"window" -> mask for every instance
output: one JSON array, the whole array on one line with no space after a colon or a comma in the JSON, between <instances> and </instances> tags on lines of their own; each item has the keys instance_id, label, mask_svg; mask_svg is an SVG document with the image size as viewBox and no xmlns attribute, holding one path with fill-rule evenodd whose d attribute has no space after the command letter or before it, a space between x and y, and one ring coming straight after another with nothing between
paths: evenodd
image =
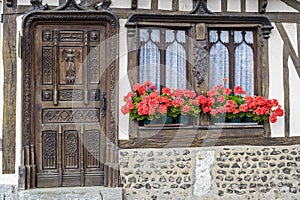
<instances>
[{"instance_id":1,"label":"window","mask_svg":"<svg viewBox=\"0 0 300 200\"><path fill-rule=\"evenodd\" d=\"M240 29L209 29L209 51L210 73L210 88L216 85L223 83L223 78L228 78L229 81L226 83L226 87L233 88L238 85L242 87L248 94L253 95L256 91L255 81L256 57L256 36L255 38L256 33L254 30Z\"/></svg>"},{"instance_id":2,"label":"window","mask_svg":"<svg viewBox=\"0 0 300 200\"><path fill-rule=\"evenodd\" d=\"M139 82L143 83L146 81L150 81L154 84L159 88L162 86L167 86L171 88L182 89L186 89L187 75L187 53L186 30L175 30L159 28L140 28L139 31Z\"/></svg>"}]
</instances>

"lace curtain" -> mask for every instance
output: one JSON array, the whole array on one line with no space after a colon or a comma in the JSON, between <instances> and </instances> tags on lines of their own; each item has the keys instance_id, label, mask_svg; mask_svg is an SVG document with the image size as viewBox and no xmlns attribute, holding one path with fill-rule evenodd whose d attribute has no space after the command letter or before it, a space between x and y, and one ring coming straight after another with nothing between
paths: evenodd
<instances>
[{"instance_id":1,"label":"lace curtain","mask_svg":"<svg viewBox=\"0 0 300 200\"><path fill-rule=\"evenodd\" d=\"M223 84L223 78L229 78L229 60L231 55L234 61L233 66L234 80L229 80L234 82L234 86L241 86L248 94L253 95L254 93L254 68L253 35L253 31L232 31L233 34L230 34L230 31L218 31L214 30L210 32L210 45L211 43L210 52L210 88L214 86L219 84ZM229 52L229 41L233 41L234 44L230 45L234 48L232 56ZM231 40L229 39L230 35L233 35L233 39ZM226 87L229 86L228 82L227 80Z\"/></svg>"},{"instance_id":2,"label":"lace curtain","mask_svg":"<svg viewBox=\"0 0 300 200\"><path fill-rule=\"evenodd\" d=\"M164 81L165 85L171 88L175 88L182 89L186 88L186 64L185 35L185 31L168 30L158 29L140 29L140 34L139 39L140 45L139 64L139 70L140 84L146 81L150 81L155 84L159 89ZM161 58L162 51L165 51L165 59ZM165 74L161 74L164 72L160 70L164 68ZM165 80L160 80L163 78Z\"/></svg>"}]
</instances>

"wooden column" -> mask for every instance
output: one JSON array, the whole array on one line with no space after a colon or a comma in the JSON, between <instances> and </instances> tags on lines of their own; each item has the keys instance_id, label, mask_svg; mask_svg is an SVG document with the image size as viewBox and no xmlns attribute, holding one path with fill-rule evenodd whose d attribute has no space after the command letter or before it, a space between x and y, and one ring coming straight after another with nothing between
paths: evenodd
<instances>
[{"instance_id":1,"label":"wooden column","mask_svg":"<svg viewBox=\"0 0 300 200\"><path fill-rule=\"evenodd\" d=\"M13 15L14 11L6 6L6 2L4 0L3 7L3 42L2 44L3 50L2 54L3 58L4 80L3 97L4 104L3 111L3 138L2 171L3 174L15 174L15 148L16 144L15 140L16 136L16 132L15 128L16 124L16 81L17 77L16 54L16 15Z\"/></svg>"}]
</instances>

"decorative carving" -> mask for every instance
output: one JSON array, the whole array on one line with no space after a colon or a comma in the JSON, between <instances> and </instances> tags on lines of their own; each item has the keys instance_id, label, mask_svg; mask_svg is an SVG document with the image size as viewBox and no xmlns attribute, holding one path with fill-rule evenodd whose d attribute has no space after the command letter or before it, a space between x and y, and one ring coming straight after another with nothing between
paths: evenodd
<instances>
[{"instance_id":1,"label":"decorative carving","mask_svg":"<svg viewBox=\"0 0 300 200\"><path fill-rule=\"evenodd\" d=\"M99 41L100 37L99 36L99 31L90 31L89 36L91 42Z\"/></svg>"},{"instance_id":2,"label":"decorative carving","mask_svg":"<svg viewBox=\"0 0 300 200\"><path fill-rule=\"evenodd\" d=\"M100 92L100 96L101 110L101 116L104 117L106 116L106 93L102 91Z\"/></svg>"},{"instance_id":3,"label":"decorative carving","mask_svg":"<svg viewBox=\"0 0 300 200\"><path fill-rule=\"evenodd\" d=\"M105 10L109 9L109 7L111 4L111 0L104 0L100 6L95 6L95 9L99 10L100 9L105 9Z\"/></svg>"},{"instance_id":4,"label":"decorative carving","mask_svg":"<svg viewBox=\"0 0 300 200\"><path fill-rule=\"evenodd\" d=\"M30 0L31 6L32 4L32 9L30 10L47 10L48 8L48 4L43 5L42 2L42 0Z\"/></svg>"},{"instance_id":5,"label":"decorative carving","mask_svg":"<svg viewBox=\"0 0 300 200\"><path fill-rule=\"evenodd\" d=\"M69 156L76 156L78 151L78 132L73 130L68 130L70 131L65 131L66 148L66 155Z\"/></svg>"},{"instance_id":6,"label":"decorative carving","mask_svg":"<svg viewBox=\"0 0 300 200\"><path fill-rule=\"evenodd\" d=\"M131 0L131 8L132 10L136 10L138 6L138 0Z\"/></svg>"},{"instance_id":7,"label":"decorative carving","mask_svg":"<svg viewBox=\"0 0 300 200\"><path fill-rule=\"evenodd\" d=\"M61 101L82 101L83 99L84 94L83 90L59 90L58 93L58 99Z\"/></svg>"},{"instance_id":8,"label":"decorative carving","mask_svg":"<svg viewBox=\"0 0 300 200\"><path fill-rule=\"evenodd\" d=\"M100 134L98 130L90 130L88 131L87 132L87 150L88 154L87 165L89 167L97 167L99 166L100 144Z\"/></svg>"},{"instance_id":9,"label":"decorative carving","mask_svg":"<svg viewBox=\"0 0 300 200\"><path fill-rule=\"evenodd\" d=\"M53 90L43 90L42 93L42 101L53 101Z\"/></svg>"},{"instance_id":10,"label":"decorative carving","mask_svg":"<svg viewBox=\"0 0 300 200\"><path fill-rule=\"evenodd\" d=\"M95 47L91 47L90 50L89 59L90 57L89 72L89 82L92 84L98 84L100 80L100 61L99 54L100 56L99 47L97 46Z\"/></svg>"},{"instance_id":11,"label":"decorative carving","mask_svg":"<svg viewBox=\"0 0 300 200\"><path fill-rule=\"evenodd\" d=\"M65 4L55 9L56 10L83 10L85 9L80 6L80 4L79 6L75 0L67 0Z\"/></svg>"},{"instance_id":12,"label":"decorative carving","mask_svg":"<svg viewBox=\"0 0 300 200\"><path fill-rule=\"evenodd\" d=\"M89 100L92 101L100 101L100 90L98 89L94 89L96 90L90 90L89 93Z\"/></svg>"},{"instance_id":13,"label":"decorative carving","mask_svg":"<svg viewBox=\"0 0 300 200\"><path fill-rule=\"evenodd\" d=\"M191 12L190 14L212 14L212 13L207 7L207 0L198 0L198 1L195 7Z\"/></svg>"},{"instance_id":14,"label":"decorative carving","mask_svg":"<svg viewBox=\"0 0 300 200\"><path fill-rule=\"evenodd\" d=\"M23 35L24 42L22 46L22 57L24 61L22 64L23 101L22 129L22 146L24 150L24 160L21 165L25 165L30 172L22 175L23 170L20 170L20 177L25 177L21 180L24 183L24 189L36 187L35 179L36 175L34 169L34 164L31 164L31 156L37 152L30 150L35 137L34 127L36 122L34 116L32 108L34 105L35 100L34 83L34 77L31 73L36 71L36 65L33 61L35 45L35 26L36 23L43 24L47 23L50 25L67 25L71 23L79 23L85 26L84 22L88 22L89 25L97 25L102 24L105 28L106 37L110 37L118 32L119 21L117 16L109 10L89 10L81 12L66 11L68 6L65 6L72 1L68 0L65 5L54 10L43 12L31 12L24 16L23 21ZM98 120L93 120L99 122L100 110L94 111L92 110L82 117L88 118L93 116ZM111 46L109 47L113 49L117 49L117 47ZM108 174L108 179L110 179L111 173ZM112 65L116 65L117 63L113 61ZM82 10L74 7L77 10ZM78 156L76 160L78 163ZM60 59L56 62L59 63ZM73 123L72 121L67 123ZM119 180L113 180L117 182ZM53 45L57 45L57 43ZM26 179L26 186L25 184Z\"/></svg>"},{"instance_id":15,"label":"decorative carving","mask_svg":"<svg viewBox=\"0 0 300 200\"><path fill-rule=\"evenodd\" d=\"M189 23L193 22L197 23L216 24L249 24L260 25L260 29L262 29L265 38L267 39L273 27L270 21L267 17L263 16L252 15L248 16L244 15L226 15L220 14L206 15L184 14L180 15L162 14L133 14L127 19L126 27L135 28L141 22L146 22L144 23L151 22L164 21L164 23Z\"/></svg>"},{"instance_id":16,"label":"decorative carving","mask_svg":"<svg viewBox=\"0 0 300 200\"><path fill-rule=\"evenodd\" d=\"M207 44L206 41L195 41L194 44L193 54L194 56L194 62L193 73L197 80L198 88L205 80L205 75L207 74L208 64L208 53L206 49Z\"/></svg>"},{"instance_id":17,"label":"decorative carving","mask_svg":"<svg viewBox=\"0 0 300 200\"><path fill-rule=\"evenodd\" d=\"M43 131L42 135L43 157L43 168L46 169L55 169L56 167L56 152L57 146L56 131Z\"/></svg>"},{"instance_id":18,"label":"decorative carving","mask_svg":"<svg viewBox=\"0 0 300 200\"><path fill-rule=\"evenodd\" d=\"M52 62L52 57L53 51L52 47L43 47L42 54L43 54L43 58L42 63L43 67L42 69L43 75L42 73L43 84L50 85L48 84L52 84L52 74L53 76L52 67L53 63Z\"/></svg>"},{"instance_id":19,"label":"decorative carving","mask_svg":"<svg viewBox=\"0 0 300 200\"><path fill-rule=\"evenodd\" d=\"M42 117L43 123L88 123L99 122L100 110L98 109L63 109L65 110L57 109L43 109L42 112Z\"/></svg>"},{"instance_id":20,"label":"decorative carving","mask_svg":"<svg viewBox=\"0 0 300 200\"><path fill-rule=\"evenodd\" d=\"M59 34L59 40L62 42L79 42L83 41L83 31L60 31Z\"/></svg>"},{"instance_id":21,"label":"decorative carving","mask_svg":"<svg viewBox=\"0 0 300 200\"><path fill-rule=\"evenodd\" d=\"M45 42L52 41L53 40L53 36L51 35L53 35L51 30L44 30L43 33L43 41Z\"/></svg>"},{"instance_id":22,"label":"decorative carving","mask_svg":"<svg viewBox=\"0 0 300 200\"><path fill-rule=\"evenodd\" d=\"M76 80L76 69L75 60L76 58L79 63L80 61L80 53L77 49L67 48L69 49L64 49L62 53L62 61L65 61L65 79L66 83L70 84L74 84Z\"/></svg>"},{"instance_id":23,"label":"decorative carving","mask_svg":"<svg viewBox=\"0 0 300 200\"><path fill-rule=\"evenodd\" d=\"M259 0L259 13L263 14L264 13L266 12L266 8L268 4L268 0Z\"/></svg>"}]
</instances>

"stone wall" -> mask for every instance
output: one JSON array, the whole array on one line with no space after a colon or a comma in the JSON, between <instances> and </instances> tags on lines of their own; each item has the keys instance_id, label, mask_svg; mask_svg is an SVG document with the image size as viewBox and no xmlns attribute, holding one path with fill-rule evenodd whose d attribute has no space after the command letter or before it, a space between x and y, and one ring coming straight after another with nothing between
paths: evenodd
<instances>
[{"instance_id":1,"label":"stone wall","mask_svg":"<svg viewBox=\"0 0 300 200\"><path fill-rule=\"evenodd\" d=\"M132 200L173 199L171 200L188 199L246 199L300 199L300 146L268 147L237 147L186 148L176 149L142 149L120 150L120 165L121 181L124 192L124 199Z\"/></svg>"}]
</instances>

